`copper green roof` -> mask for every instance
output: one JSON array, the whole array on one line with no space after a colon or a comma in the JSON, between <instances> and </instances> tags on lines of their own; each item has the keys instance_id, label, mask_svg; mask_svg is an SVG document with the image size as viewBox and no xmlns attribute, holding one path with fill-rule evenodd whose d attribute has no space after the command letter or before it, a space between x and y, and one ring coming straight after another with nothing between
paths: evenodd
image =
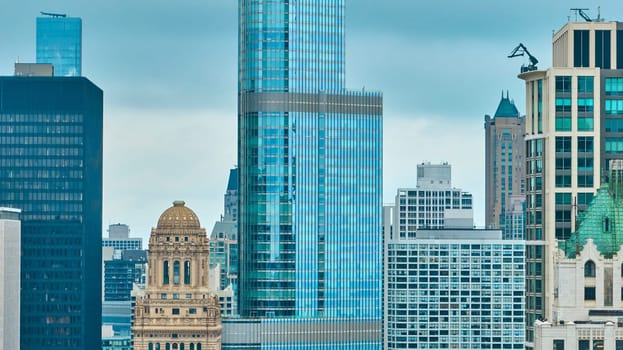
<instances>
[{"instance_id":1,"label":"copper green roof","mask_svg":"<svg viewBox=\"0 0 623 350\"><path fill-rule=\"evenodd\" d=\"M506 98L502 92L502 97L494 116L494 117L519 117L519 112L514 103L509 97L507 92Z\"/></svg>"},{"instance_id":2,"label":"copper green roof","mask_svg":"<svg viewBox=\"0 0 623 350\"><path fill-rule=\"evenodd\" d=\"M616 191L610 191L607 183L599 189L585 212L581 213L578 218L579 226L576 232L572 233L568 240L558 242L558 247L563 250L568 258L573 258L581 252L588 239L591 238L602 256L606 258L610 258L620 250L621 245L623 245L623 202L621 199L622 193L615 193Z\"/></svg>"}]
</instances>

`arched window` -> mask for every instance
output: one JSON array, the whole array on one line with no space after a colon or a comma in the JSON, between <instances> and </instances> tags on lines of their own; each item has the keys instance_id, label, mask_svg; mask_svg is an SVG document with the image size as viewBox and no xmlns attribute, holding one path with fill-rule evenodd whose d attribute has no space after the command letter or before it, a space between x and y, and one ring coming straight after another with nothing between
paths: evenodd
<instances>
[{"instance_id":1,"label":"arched window","mask_svg":"<svg viewBox=\"0 0 623 350\"><path fill-rule=\"evenodd\" d=\"M160 343L156 343L155 350L160 350Z\"/></svg>"},{"instance_id":2,"label":"arched window","mask_svg":"<svg viewBox=\"0 0 623 350\"><path fill-rule=\"evenodd\" d=\"M153 343L149 342L151 343L148 343L148 350L153 350Z\"/></svg>"},{"instance_id":3,"label":"arched window","mask_svg":"<svg viewBox=\"0 0 623 350\"><path fill-rule=\"evenodd\" d=\"M185 348L184 343L180 343L179 345L179 347L180 345L179 350L185 350Z\"/></svg>"},{"instance_id":4,"label":"arched window","mask_svg":"<svg viewBox=\"0 0 623 350\"><path fill-rule=\"evenodd\" d=\"M173 347L172 345L173 350L178 350L178 344L177 343L173 343Z\"/></svg>"},{"instance_id":5,"label":"arched window","mask_svg":"<svg viewBox=\"0 0 623 350\"><path fill-rule=\"evenodd\" d=\"M194 343L191 342L190 345L190 350L195 350L195 346Z\"/></svg>"},{"instance_id":6,"label":"arched window","mask_svg":"<svg viewBox=\"0 0 623 350\"><path fill-rule=\"evenodd\" d=\"M165 348L165 350L171 350L170 343L166 343Z\"/></svg>"},{"instance_id":7,"label":"arched window","mask_svg":"<svg viewBox=\"0 0 623 350\"><path fill-rule=\"evenodd\" d=\"M166 259L163 263L163 284L169 284L169 263Z\"/></svg>"},{"instance_id":8,"label":"arched window","mask_svg":"<svg viewBox=\"0 0 623 350\"><path fill-rule=\"evenodd\" d=\"M179 284L180 282L180 262L178 261L174 261L173 269L174 279L174 284ZM168 348L167 350L169 350Z\"/></svg>"},{"instance_id":9,"label":"arched window","mask_svg":"<svg viewBox=\"0 0 623 350\"><path fill-rule=\"evenodd\" d=\"M190 275L191 271L190 266L190 261L185 261L184 264L184 284L190 284L190 280L191 276Z\"/></svg>"},{"instance_id":10,"label":"arched window","mask_svg":"<svg viewBox=\"0 0 623 350\"><path fill-rule=\"evenodd\" d=\"M197 343L197 350L201 350L201 343Z\"/></svg>"},{"instance_id":11,"label":"arched window","mask_svg":"<svg viewBox=\"0 0 623 350\"><path fill-rule=\"evenodd\" d=\"M592 261L590 260L586 262L584 266L584 276L587 277L595 277L596 272L595 263Z\"/></svg>"}]
</instances>

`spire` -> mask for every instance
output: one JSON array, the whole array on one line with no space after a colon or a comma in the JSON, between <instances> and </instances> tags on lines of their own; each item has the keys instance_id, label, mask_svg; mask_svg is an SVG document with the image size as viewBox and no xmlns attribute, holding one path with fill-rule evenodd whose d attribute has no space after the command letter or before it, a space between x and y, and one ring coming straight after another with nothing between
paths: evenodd
<instances>
[{"instance_id":1,"label":"spire","mask_svg":"<svg viewBox=\"0 0 623 350\"><path fill-rule=\"evenodd\" d=\"M496 111L493 117L519 117L519 113L513 101L510 100L508 89L507 92L506 97L504 96L504 92L502 89L502 94L500 102Z\"/></svg>"}]
</instances>

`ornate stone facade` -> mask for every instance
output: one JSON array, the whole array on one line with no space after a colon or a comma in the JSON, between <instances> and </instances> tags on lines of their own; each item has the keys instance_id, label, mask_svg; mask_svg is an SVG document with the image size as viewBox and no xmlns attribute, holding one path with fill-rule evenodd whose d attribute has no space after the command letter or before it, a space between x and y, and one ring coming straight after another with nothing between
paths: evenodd
<instances>
[{"instance_id":1,"label":"ornate stone facade","mask_svg":"<svg viewBox=\"0 0 623 350\"><path fill-rule=\"evenodd\" d=\"M196 214L181 201L175 201L160 217L157 228L152 229L149 245L149 276L144 295L137 297L133 330L135 350L220 350L222 328L219 302L209 285L209 243L205 229L201 228Z\"/></svg>"}]
</instances>

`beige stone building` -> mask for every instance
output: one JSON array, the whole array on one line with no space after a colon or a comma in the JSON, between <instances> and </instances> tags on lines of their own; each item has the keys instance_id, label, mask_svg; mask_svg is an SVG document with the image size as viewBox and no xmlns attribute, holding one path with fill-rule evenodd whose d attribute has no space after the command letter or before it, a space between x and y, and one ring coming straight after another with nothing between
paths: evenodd
<instances>
[{"instance_id":1,"label":"beige stone building","mask_svg":"<svg viewBox=\"0 0 623 350\"><path fill-rule=\"evenodd\" d=\"M552 66L545 70L523 70L519 77L526 82L525 130L526 152L526 203L527 285L526 298L528 348L534 337L533 323L538 319L552 320L555 292L553 257L556 251L556 241L568 239L577 226L577 219L591 201L601 182L602 176L607 174L609 161L623 158L623 123L621 118L623 114L623 22L588 21L567 23L552 36Z\"/></svg>"},{"instance_id":2,"label":"beige stone building","mask_svg":"<svg viewBox=\"0 0 623 350\"><path fill-rule=\"evenodd\" d=\"M209 278L209 244L205 229L201 228L197 215L181 201L177 201L160 216L156 229L152 229L149 244L149 276L144 295L136 298L135 317L133 328L134 350L221 350L221 333L222 329L219 302L210 285Z\"/></svg>"}]
</instances>

